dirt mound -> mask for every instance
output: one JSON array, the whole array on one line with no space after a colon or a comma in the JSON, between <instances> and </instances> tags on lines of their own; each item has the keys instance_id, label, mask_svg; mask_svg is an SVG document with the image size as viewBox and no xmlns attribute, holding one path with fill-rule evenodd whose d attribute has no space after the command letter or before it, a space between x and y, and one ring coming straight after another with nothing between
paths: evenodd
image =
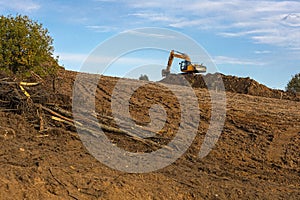
<instances>
[{"instance_id":1,"label":"dirt mound","mask_svg":"<svg viewBox=\"0 0 300 200\"><path fill-rule=\"evenodd\" d=\"M194 74L188 74L182 75L172 74L160 81L167 84L187 85L188 82L193 88L207 88L215 90L222 88L219 82L222 81L224 85L226 91L238 93L264 97L300 101L300 97L293 93L286 92L282 90L271 89L264 85L259 83L256 81L248 77L246 78L242 78L234 76L220 74L220 73L200 75Z\"/></svg>"},{"instance_id":2,"label":"dirt mound","mask_svg":"<svg viewBox=\"0 0 300 200\"><path fill-rule=\"evenodd\" d=\"M25 82L31 83L38 82L36 86L26 86L13 77L0 76L0 140L1 144L0 155L0 199L138 199L299 199L300 177L300 115L299 110L300 102L227 93L227 111L225 124L217 144L206 158L200 159L198 154L210 123L211 111L210 95L207 90L195 88L195 93L198 98L201 121L198 127L196 136L190 148L175 162L169 166L154 172L142 174L126 173L114 170L98 161L87 151L74 127L71 104L73 84L77 73L62 70L54 82L51 78L41 80L37 77ZM85 114L96 116L97 122L89 122L96 126L101 126L108 139L116 146L130 152L150 152L155 151L172 140L178 129L181 118L181 107L174 95L160 84L150 82L137 90L135 89L135 80L123 79L125 86L124 93L133 92L130 102L130 114L136 124L128 129L136 135L138 128L151 123L149 111L152 105L159 104L166 110L167 116L164 127L159 131L147 130L155 135L147 138L139 138L131 136L117 127L116 120L126 120L121 112L113 116L111 108L112 93L119 79L110 77L100 77L95 93L95 112ZM191 100L187 95L185 87L172 86L185 100L188 105ZM86 86L92 79L86 74L86 80L80 89L83 98L91 92ZM246 84L236 88L234 83L231 90L245 94L245 88L249 88ZM88 134L94 134L89 128L83 130ZM29 94L29 98L20 86ZM201 81L194 83L196 87Z\"/></svg>"}]
</instances>

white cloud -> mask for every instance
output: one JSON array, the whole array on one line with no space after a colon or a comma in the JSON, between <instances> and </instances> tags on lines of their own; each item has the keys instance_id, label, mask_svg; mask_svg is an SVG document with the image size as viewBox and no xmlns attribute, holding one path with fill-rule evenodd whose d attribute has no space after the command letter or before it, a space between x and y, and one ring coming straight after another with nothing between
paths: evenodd
<instances>
[{"instance_id":1,"label":"white cloud","mask_svg":"<svg viewBox=\"0 0 300 200\"><path fill-rule=\"evenodd\" d=\"M41 5L37 3L32 1L33 0L3 0L5 1L0 1L0 5L1 9L8 9L13 10L19 12L28 12L40 9Z\"/></svg>"},{"instance_id":2,"label":"white cloud","mask_svg":"<svg viewBox=\"0 0 300 200\"><path fill-rule=\"evenodd\" d=\"M199 1L195 0L188 1L178 0L167 0L163 1L159 0L147 1L147 2L136 0L123 1L130 7L134 8L136 12L132 16L149 22L150 23L154 21L159 22L164 26L179 28L188 28L210 30L221 36L228 37L243 37L252 39L254 42L280 46L283 47L300 47L300 1L286 0L281 1L273 0L264 0L260 1L252 0L248 1L242 0L203 0Z\"/></svg>"},{"instance_id":3,"label":"white cloud","mask_svg":"<svg viewBox=\"0 0 300 200\"><path fill-rule=\"evenodd\" d=\"M289 48L292 50L300 51L300 47L291 47L293 48Z\"/></svg>"},{"instance_id":4,"label":"white cloud","mask_svg":"<svg viewBox=\"0 0 300 200\"><path fill-rule=\"evenodd\" d=\"M277 30L275 29L259 29L255 30L244 31L236 32L222 32L217 34L225 37L236 37L249 36L258 35L263 34L261 35L268 34L273 34L277 33Z\"/></svg>"},{"instance_id":5,"label":"white cloud","mask_svg":"<svg viewBox=\"0 0 300 200\"><path fill-rule=\"evenodd\" d=\"M138 12L136 13L130 14L129 16L141 17L142 18L146 19L150 21L167 22L173 22L175 19L173 17L165 15L161 13L157 13L143 12Z\"/></svg>"},{"instance_id":6,"label":"white cloud","mask_svg":"<svg viewBox=\"0 0 300 200\"><path fill-rule=\"evenodd\" d=\"M154 38L169 39L176 39L176 37L172 35L163 34L163 33L158 34L156 33L146 32L135 30L130 30L128 31L124 31L126 32L130 34L131 34L144 37L146 38L150 37Z\"/></svg>"},{"instance_id":7,"label":"white cloud","mask_svg":"<svg viewBox=\"0 0 300 200\"><path fill-rule=\"evenodd\" d=\"M86 26L87 28L96 32L100 33L109 32L115 30L116 30L116 28L111 26L105 26L93 25L89 25L91 26Z\"/></svg>"},{"instance_id":8,"label":"white cloud","mask_svg":"<svg viewBox=\"0 0 300 200\"><path fill-rule=\"evenodd\" d=\"M190 20L186 19L182 20L177 20L177 22L171 23L168 25L172 27L179 28L192 27L197 29L201 28L202 29L209 29L210 27L214 22L214 20L213 19L205 18L203 19Z\"/></svg>"},{"instance_id":9,"label":"white cloud","mask_svg":"<svg viewBox=\"0 0 300 200\"><path fill-rule=\"evenodd\" d=\"M253 65L258 66L265 65L265 63L261 62L254 61L252 60L236 58L232 57L222 56L215 56L214 58L213 56L213 61L218 65L222 64L226 64L241 65L248 65L246 66Z\"/></svg>"},{"instance_id":10,"label":"white cloud","mask_svg":"<svg viewBox=\"0 0 300 200\"><path fill-rule=\"evenodd\" d=\"M285 25L292 27L300 27L300 13L292 13L290 14L289 14L283 17L282 19L282 23Z\"/></svg>"},{"instance_id":11,"label":"white cloud","mask_svg":"<svg viewBox=\"0 0 300 200\"><path fill-rule=\"evenodd\" d=\"M166 3L166 5L162 5L164 4L164 1L156 0L147 1L133 0L123 0L124 2L128 4L132 7L137 8L153 8L166 7L170 1L170 0L169 1L165 1Z\"/></svg>"},{"instance_id":12,"label":"white cloud","mask_svg":"<svg viewBox=\"0 0 300 200\"><path fill-rule=\"evenodd\" d=\"M271 51L265 50L257 50L253 52L256 54L267 54L271 53Z\"/></svg>"}]
</instances>

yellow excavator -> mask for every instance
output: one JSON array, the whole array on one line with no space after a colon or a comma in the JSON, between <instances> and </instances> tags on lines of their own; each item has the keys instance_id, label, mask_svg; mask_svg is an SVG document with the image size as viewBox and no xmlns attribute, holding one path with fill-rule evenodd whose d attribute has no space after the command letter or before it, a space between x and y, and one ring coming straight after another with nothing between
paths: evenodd
<instances>
[{"instance_id":1,"label":"yellow excavator","mask_svg":"<svg viewBox=\"0 0 300 200\"><path fill-rule=\"evenodd\" d=\"M184 60L179 63L181 72L186 73L205 73L207 69L205 65L192 63L190 58L187 54L179 52L180 51L171 50L168 61L167 68L162 70L162 76L164 77L169 76L172 63L173 63L174 57L183 59Z\"/></svg>"}]
</instances>

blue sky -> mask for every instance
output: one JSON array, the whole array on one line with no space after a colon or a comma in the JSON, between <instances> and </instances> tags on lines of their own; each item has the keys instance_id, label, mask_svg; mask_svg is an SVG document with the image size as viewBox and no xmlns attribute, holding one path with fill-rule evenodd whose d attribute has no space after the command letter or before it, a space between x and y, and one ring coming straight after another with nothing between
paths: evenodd
<instances>
[{"instance_id":1,"label":"blue sky","mask_svg":"<svg viewBox=\"0 0 300 200\"><path fill-rule=\"evenodd\" d=\"M170 29L184 34L192 38L204 48L211 57L221 73L246 77L250 77L272 88L284 89L291 76L300 72L300 1L263 0L259 1L233 0L192 0L188 1L178 0L157 0L151 1L129 0L88 0L84 1L72 0L61 1L35 0L0 0L0 14L7 15L24 14L41 23L47 28L54 39L55 55L60 55L60 62L66 69L79 70L84 61L93 49L102 42L121 32L131 29L146 27L157 27ZM166 65L168 54L151 53L147 55L132 54L127 60L125 67L131 64L148 64L152 61ZM114 69L110 73L114 76ZM115 75L119 75L116 70Z\"/></svg>"}]
</instances>

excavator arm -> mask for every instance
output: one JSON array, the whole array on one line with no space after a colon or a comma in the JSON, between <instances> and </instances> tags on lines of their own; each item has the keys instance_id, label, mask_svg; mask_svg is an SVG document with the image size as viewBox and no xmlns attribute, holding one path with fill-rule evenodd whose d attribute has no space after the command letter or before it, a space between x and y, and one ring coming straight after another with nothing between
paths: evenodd
<instances>
[{"instance_id":1,"label":"excavator arm","mask_svg":"<svg viewBox=\"0 0 300 200\"><path fill-rule=\"evenodd\" d=\"M191 61L189 56L186 54L179 52L180 51L171 50L168 61L167 68L162 70L162 76L165 77L163 76L168 76L170 74L170 70L174 59L174 57L183 59L189 62Z\"/></svg>"}]
</instances>

